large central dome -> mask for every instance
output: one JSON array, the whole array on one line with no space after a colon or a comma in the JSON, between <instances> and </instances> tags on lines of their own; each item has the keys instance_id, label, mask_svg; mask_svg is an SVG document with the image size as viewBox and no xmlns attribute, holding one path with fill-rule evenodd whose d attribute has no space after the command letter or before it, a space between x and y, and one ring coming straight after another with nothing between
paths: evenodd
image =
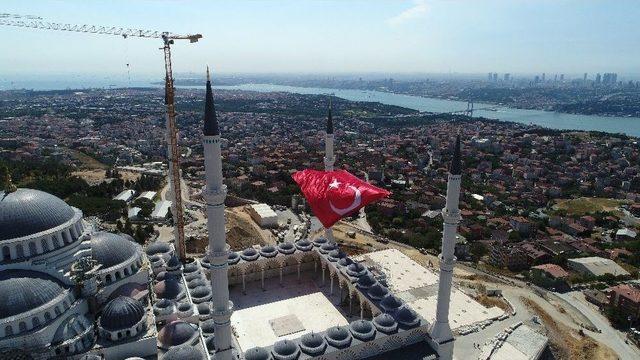
<instances>
[{"instance_id":1,"label":"large central dome","mask_svg":"<svg viewBox=\"0 0 640 360\"><path fill-rule=\"evenodd\" d=\"M61 199L48 193L37 190L22 188L10 193L0 192L0 240L4 240L22 237L34 234L59 226L70 220L74 215L73 209Z\"/></svg>"},{"instance_id":2,"label":"large central dome","mask_svg":"<svg viewBox=\"0 0 640 360\"><path fill-rule=\"evenodd\" d=\"M63 285L56 279L44 273L27 270L19 270L10 270L0 271L0 319L6 318L32 310L45 304L54 299L64 291Z\"/></svg>"}]
</instances>

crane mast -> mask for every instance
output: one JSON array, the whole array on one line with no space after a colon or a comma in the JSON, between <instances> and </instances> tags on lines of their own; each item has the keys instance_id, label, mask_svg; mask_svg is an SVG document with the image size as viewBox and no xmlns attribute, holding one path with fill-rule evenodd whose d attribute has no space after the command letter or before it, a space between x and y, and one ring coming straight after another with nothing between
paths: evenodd
<instances>
[{"instance_id":1,"label":"crane mast","mask_svg":"<svg viewBox=\"0 0 640 360\"><path fill-rule=\"evenodd\" d=\"M174 238L176 250L181 261L186 261L186 251L184 237L184 209L182 199L180 168L180 155L178 147L175 105L174 99L175 95L174 81L172 73L171 46L175 40L187 40L191 43L197 42L202 36L201 34L183 35L157 31L105 26L66 24L44 21L39 16L0 13L0 25L47 30L65 31L96 34L115 35L124 37L157 38L162 39L165 64L165 102L167 113L166 120L169 170L168 179L172 195L172 213L174 217Z\"/></svg>"}]
</instances>

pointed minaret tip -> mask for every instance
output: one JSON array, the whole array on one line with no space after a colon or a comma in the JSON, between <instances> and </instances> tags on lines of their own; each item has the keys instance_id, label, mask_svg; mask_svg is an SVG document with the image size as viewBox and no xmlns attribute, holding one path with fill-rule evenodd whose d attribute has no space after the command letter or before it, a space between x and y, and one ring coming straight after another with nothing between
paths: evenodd
<instances>
[{"instance_id":1,"label":"pointed minaret tip","mask_svg":"<svg viewBox=\"0 0 640 360\"><path fill-rule=\"evenodd\" d=\"M205 106L204 129L204 136L215 136L220 134L219 129L217 117L216 115L210 78L209 68L207 65L207 74L206 91Z\"/></svg>"},{"instance_id":2,"label":"pointed minaret tip","mask_svg":"<svg viewBox=\"0 0 640 360\"><path fill-rule=\"evenodd\" d=\"M460 135L457 135L456 140L453 158L452 161L450 170L450 174L455 175L460 175L461 173L461 152Z\"/></svg>"},{"instance_id":3,"label":"pointed minaret tip","mask_svg":"<svg viewBox=\"0 0 640 360\"><path fill-rule=\"evenodd\" d=\"M326 130L327 134L333 134L334 130L333 126L332 111L332 100L330 96L329 101L329 106L328 113Z\"/></svg>"}]
</instances>

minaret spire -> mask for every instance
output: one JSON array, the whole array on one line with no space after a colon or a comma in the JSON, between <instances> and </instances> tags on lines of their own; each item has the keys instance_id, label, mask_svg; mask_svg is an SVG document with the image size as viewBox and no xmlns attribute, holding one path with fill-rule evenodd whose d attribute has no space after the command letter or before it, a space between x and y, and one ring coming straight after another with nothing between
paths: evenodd
<instances>
[{"instance_id":1,"label":"minaret spire","mask_svg":"<svg viewBox=\"0 0 640 360\"><path fill-rule=\"evenodd\" d=\"M449 172L445 207L442 213L444 219L442 245L442 251L440 255L440 265L439 284L437 300L436 319L431 328L431 337L436 343L437 351L440 359L445 360L449 360L453 359L453 347L454 337L449 322L449 310L452 284L453 270L456 260L454 253L458 225L460 221L459 201L461 181L461 159L460 138L459 134L456 139L453 157Z\"/></svg>"},{"instance_id":2,"label":"minaret spire","mask_svg":"<svg viewBox=\"0 0 640 360\"><path fill-rule=\"evenodd\" d=\"M324 156L325 171L333 171L334 169L335 158L334 153L334 131L332 113L332 106L331 95L329 98L329 103L325 139L325 158ZM331 228L325 228L325 235L330 242L334 240L333 234Z\"/></svg>"},{"instance_id":3,"label":"minaret spire","mask_svg":"<svg viewBox=\"0 0 640 360\"><path fill-rule=\"evenodd\" d=\"M212 300L213 317L216 335L215 340L215 360L231 360L233 356L233 345L230 318L233 310L233 305L229 300L228 275L228 262L229 246L226 242L224 204L227 193L227 189L223 182L220 134L214 106L208 67L207 74L203 145L205 161L205 179L206 185L203 191L203 196L206 202L207 222L207 228L209 237L208 250L208 257L211 264L211 283L213 295Z\"/></svg>"},{"instance_id":4,"label":"minaret spire","mask_svg":"<svg viewBox=\"0 0 640 360\"><path fill-rule=\"evenodd\" d=\"M328 134L333 134L334 130L333 124L332 113L332 100L330 96L329 100L329 104L327 121L326 132Z\"/></svg>"},{"instance_id":5,"label":"minaret spire","mask_svg":"<svg viewBox=\"0 0 640 360\"><path fill-rule=\"evenodd\" d=\"M214 104L209 69L207 65L207 75L206 88L205 107L204 130L204 136L214 136L220 134L219 127Z\"/></svg>"}]
</instances>

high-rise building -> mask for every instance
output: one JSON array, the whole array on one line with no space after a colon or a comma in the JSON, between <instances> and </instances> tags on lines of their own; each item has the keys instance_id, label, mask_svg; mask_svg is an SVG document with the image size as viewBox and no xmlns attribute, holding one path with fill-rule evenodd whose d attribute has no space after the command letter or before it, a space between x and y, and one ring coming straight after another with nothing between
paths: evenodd
<instances>
[{"instance_id":1,"label":"high-rise building","mask_svg":"<svg viewBox=\"0 0 640 360\"><path fill-rule=\"evenodd\" d=\"M510 80L510 73L505 73L504 76L504 82L509 82Z\"/></svg>"},{"instance_id":2,"label":"high-rise building","mask_svg":"<svg viewBox=\"0 0 640 360\"><path fill-rule=\"evenodd\" d=\"M601 80L602 78L600 73L597 73L595 80L595 82L597 85L601 84Z\"/></svg>"},{"instance_id":3,"label":"high-rise building","mask_svg":"<svg viewBox=\"0 0 640 360\"><path fill-rule=\"evenodd\" d=\"M585 73L584 72L583 78L583 82L585 82L586 84L587 79L587 75L589 74Z\"/></svg>"}]
</instances>

